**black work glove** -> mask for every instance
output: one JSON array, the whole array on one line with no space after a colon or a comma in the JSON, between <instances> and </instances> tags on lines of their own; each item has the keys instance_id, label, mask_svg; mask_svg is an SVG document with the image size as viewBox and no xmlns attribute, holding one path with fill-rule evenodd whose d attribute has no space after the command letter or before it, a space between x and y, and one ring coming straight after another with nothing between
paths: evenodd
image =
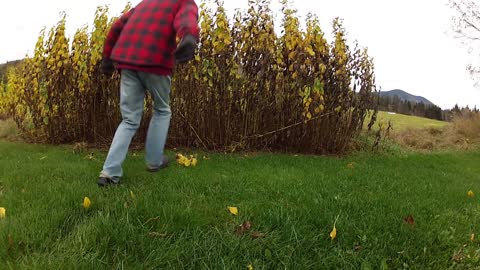
<instances>
[{"instance_id":1,"label":"black work glove","mask_svg":"<svg viewBox=\"0 0 480 270\"><path fill-rule=\"evenodd\" d=\"M101 72L107 76L112 76L115 70L115 67L113 61L109 59L105 58L103 58L101 62L100 67Z\"/></svg>"},{"instance_id":2,"label":"black work glove","mask_svg":"<svg viewBox=\"0 0 480 270\"><path fill-rule=\"evenodd\" d=\"M175 61L177 64L185 63L193 59L197 45L196 38L191 35L188 34L183 37L174 53Z\"/></svg>"}]
</instances>

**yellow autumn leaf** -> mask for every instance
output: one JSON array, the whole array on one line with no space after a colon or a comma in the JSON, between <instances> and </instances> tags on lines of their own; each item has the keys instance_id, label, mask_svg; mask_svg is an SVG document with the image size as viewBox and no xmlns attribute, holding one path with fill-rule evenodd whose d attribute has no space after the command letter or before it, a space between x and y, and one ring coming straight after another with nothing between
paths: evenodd
<instances>
[{"instance_id":1,"label":"yellow autumn leaf","mask_svg":"<svg viewBox=\"0 0 480 270\"><path fill-rule=\"evenodd\" d=\"M295 58L296 52L295 51L291 51L288 56L288 60L289 59L291 60Z\"/></svg>"},{"instance_id":2,"label":"yellow autumn leaf","mask_svg":"<svg viewBox=\"0 0 480 270\"><path fill-rule=\"evenodd\" d=\"M333 228L333 229L330 234L330 238L333 240L336 238L337 234L337 230L335 224Z\"/></svg>"},{"instance_id":3,"label":"yellow autumn leaf","mask_svg":"<svg viewBox=\"0 0 480 270\"><path fill-rule=\"evenodd\" d=\"M229 212L233 215L236 216L238 215L238 208L236 207L228 207Z\"/></svg>"},{"instance_id":4,"label":"yellow autumn leaf","mask_svg":"<svg viewBox=\"0 0 480 270\"><path fill-rule=\"evenodd\" d=\"M330 234L331 241L332 240L334 240L336 238L337 234L336 224L338 220L339 216L337 216L334 223L333 228L333 229Z\"/></svg>"},{"instance_id":5,"label":"yellow autumn leaf","mask_svg":"<svg viewBox=\"0 0 480 270\"><path fill-rule=\"evenodd\" d=\"M307 53L311 56L315 56L315 53L311 47L307 47Z\"/></svg>"},{"instance_id":6,"label":"yellow autumn leaf","mask_svg":"<svg viewBox=\"0 0 480 270\"><path fill-rule=\"evenodd\" d=\"M475 235L476 234L472 233L470 239L472 242L475 240Z\"/></svg>"},{"instance_id":7,"label":"yellow autumn leaf","mask_svg":"<svg viewBox=\"0 0 480 270\"><path fill-rule=\"evenodd\" d=\"M181 165L184 165L186 160L187 160L187 158L181 154L177 154L177 163Z\"/></svg>"},{"instance_id":8,"label":"yellow autumn leaf","mask_svg":"<svg viewBox=\"0 0 480 270\"><path fill-rule=\"evenodd\" d=\"M85 209L89 209L91 205L91 200L87 197L85 197L83 201L83 206Z\"/></svg>"},{"instance_id":9,"label":"yellow autumn leaf","mask_svg":"<svg viewBox=\"0 0 480 270\"><path fill-rule=\"evenodd\" d=\"M2 219L6 217L6 209L2 207L0 207L0 219Z\"/></svg>"},{"instance_id":10,"label":"yellow autumn leaf","mask_svg":"<svg viewBox=\"0 0 480 270\"><path fill-rule=\"evenodd\" d=\"M467 195L469 196L467 197L473 198L475 195L473 191L468 191Z\"/></svg>"},{"instance_id":11,"label":"yellow autumn leaf","mask_svg":"<svg viewBox=\"0 0 480 270\"><path fill-rule=\"evenodd\" d=\"M247 267L247 270L253 270L254 269L252 265L250 263Z\"/></svg>"},{"instance_id":12,"label":"yellow autumn leaf","mask_svg":"<svg viewBox=\"0 0 480 270\"><path fill-rule=\"evenodd\" d=\"M179 164L182 165L186 165L186 164L188 160L186 157L182 157L179 161Z\"/></svg>"},{"instance_id":13,"label":"yellow autumn leaf","mask_svg":"<svg viewBox=\"0 0 480 270\"><path fill-rule=\"evenodd\" d=\"M188 157L185 156L181 154L178 154L176 155L177 163L186 167L191 167L189 166L195 167L198 163L198 159L191 155Z\"/></svg>"}]
</instances>

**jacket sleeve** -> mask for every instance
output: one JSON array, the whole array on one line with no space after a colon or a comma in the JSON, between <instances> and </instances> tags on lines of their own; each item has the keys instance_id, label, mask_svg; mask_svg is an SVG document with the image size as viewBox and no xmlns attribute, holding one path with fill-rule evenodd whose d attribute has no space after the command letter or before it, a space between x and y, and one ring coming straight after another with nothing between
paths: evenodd
<instances>
[{"instance_id":1,"label":"jacket sleeve","mask_svg":"<svg viewBox=\"0 0 480 270\"><path fill-rule=\"evenodd\" d=\"M199 38L199 30L198 21L199 17L198 12L198 7L194 0L182 0L179 8L175 16L174 23L174 28L177 36L181 39L186 35L189 34L193 36L198 40Z\"/></svg>"},{"instance_id":2,"label":"jacket sleeve","mask_svg":"<svg viewBox=\"0 0 480 270\"><path fill-rule=\"evenodd\" d=\"M117 41L125 25L126 24L133 13L135 8L131 8L128 12L124 13L121 17L114 22L107 35L104 46L103 53L103 57L109 59Z\"/></svg>"}]
</instances>

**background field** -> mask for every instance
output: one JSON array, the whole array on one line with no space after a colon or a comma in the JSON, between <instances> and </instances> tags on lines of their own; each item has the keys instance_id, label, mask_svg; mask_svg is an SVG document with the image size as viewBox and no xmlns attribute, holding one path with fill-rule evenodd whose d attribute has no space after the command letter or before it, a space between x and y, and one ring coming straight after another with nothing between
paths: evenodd
<instances>
[{"instance_id":1,"label":"background field","mask_svg":"<svg viewBox=\"0 0 480 270\"><path fill-rule=\"evenodd\" d=\"M379 112L378 117L378 121L382 121L387 122L391 120L393 124L394 131L402 131L408 128L441 128L446 127L448 123L444 121L439 121L421 117L411 116L399 114L395 114L393 115L386 112Z\"/></svg>"}]
</instances>

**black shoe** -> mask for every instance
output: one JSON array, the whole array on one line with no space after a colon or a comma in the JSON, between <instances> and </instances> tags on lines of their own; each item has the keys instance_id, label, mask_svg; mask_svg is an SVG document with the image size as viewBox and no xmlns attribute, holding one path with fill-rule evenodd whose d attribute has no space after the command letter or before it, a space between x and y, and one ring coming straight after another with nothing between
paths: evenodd
<instances>
[{"instance_id":1,"label":"black shoe","mask_svg":"<svg viewBox=\"0 0 480 270\"><path fill-rule=\"evenodd\" d=\"M169 163L169 161L168 157L164 155L163 157L162 155L162 165L161 165L158 167L153 167L148 165L147 167L147 171L150 172L154 173L159 171L160 170L165 168L168 167Z\"/></svg>"},{"instance_id":2,"label":"black shoe","mask_svg":"<svg viewBox=\"0 0 480 270\"><path fill-rule=\"evenodd\" d=\"M97 182L98 186L103 187L109 186L112 185L112 186L120 184L120 179L119 177L115 177L109 178L111 177L100 176Z\"/></svg>"}]
</instances>

